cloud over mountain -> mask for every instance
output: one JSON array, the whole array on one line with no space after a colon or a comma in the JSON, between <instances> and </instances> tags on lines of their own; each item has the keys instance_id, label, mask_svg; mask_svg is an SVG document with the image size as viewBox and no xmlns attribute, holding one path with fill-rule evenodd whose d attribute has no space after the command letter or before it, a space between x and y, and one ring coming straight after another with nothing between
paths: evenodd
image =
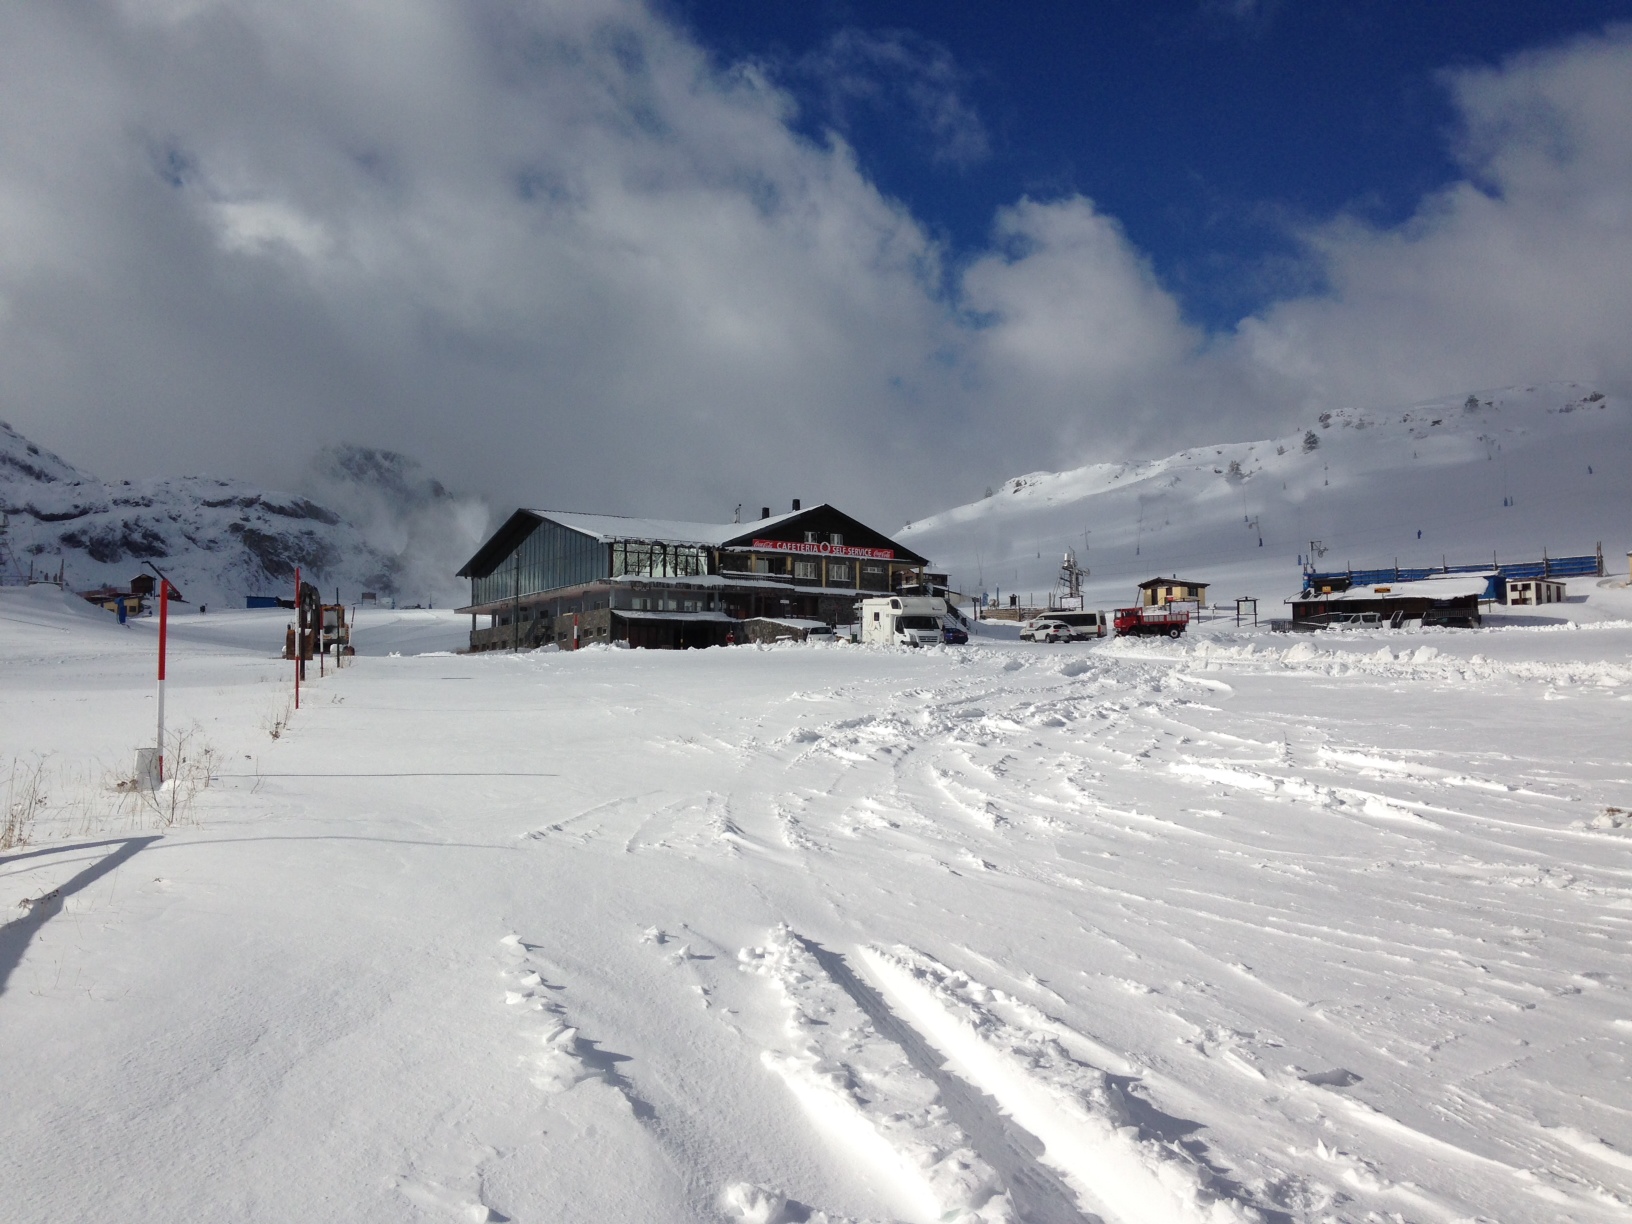
<instances>
[{"instance_id":1,"label":"cloud over mountain","mask_svg":"<svg viewBox=\"0 0 1632 1224\"><path fill-rule=\"evenodd\" d=\"M1517 379L1575 375L1617 389L1629 381L1619 330L1631 279L1632 46L1624 29L1446 80L1463 113L1466 176L1394 231L1339 219L1305 235L1329 288L1277 304L1225 336L1198 333L1116 223L1083 198L1019 199L995 219L991 251L959 257L874 186L841 138L812 143L790 128L791 99L753 65L718 64L661 15L631 0L407 0L381 7L350 0L87 0L73 5L25 0L0 13L0 403L24 432L102 469L137 475L209 470L292 484L313 447L351 438L427 456L453 482L497 499L709 517L795 495L842 500L868 515L909 517L1011 472L1276 428L1311 405L1385 403Z\"/></svg>"}]
</instances>

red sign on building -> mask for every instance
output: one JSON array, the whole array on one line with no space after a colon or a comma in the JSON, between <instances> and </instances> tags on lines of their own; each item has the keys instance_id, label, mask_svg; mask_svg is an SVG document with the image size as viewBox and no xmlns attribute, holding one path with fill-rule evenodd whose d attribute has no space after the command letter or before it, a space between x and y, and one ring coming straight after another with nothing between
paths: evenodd
<instances>
[{"instance_id":1,"label":"red sign on building","mask_svg":"<svg viewBox=\"0 0 1632 1224\"><path fill-rule=\"evenodd\" d=\"M756 550L798 553L850 558L889 560L894 558L894 550L852 547L828 543L794 542L763 539L754 539L751 546Z\"/></svg>"}]
</instances>

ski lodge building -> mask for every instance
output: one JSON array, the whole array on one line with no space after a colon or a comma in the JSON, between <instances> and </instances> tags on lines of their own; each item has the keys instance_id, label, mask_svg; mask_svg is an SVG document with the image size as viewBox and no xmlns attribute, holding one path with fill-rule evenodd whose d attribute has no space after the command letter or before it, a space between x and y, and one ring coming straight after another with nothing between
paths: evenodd
<instances>
[{"instance_id":1,"label":"ski lodge building","mask_svg":"<svg viewBox=\"0 0 1632 1224\"><path fill-rule=\"evenodd\" d=\"M566 650L588 642L624 642L633 647L688 648L747 641L745 622L756 619L848 622L856 598L925 585L927 560L828 504L802 509L796 499L791 512L749 523L707 524L518 508L457 573L471 581L470 603L472 650L524 649L553 643Z\"/></svg>"}]
</instances>

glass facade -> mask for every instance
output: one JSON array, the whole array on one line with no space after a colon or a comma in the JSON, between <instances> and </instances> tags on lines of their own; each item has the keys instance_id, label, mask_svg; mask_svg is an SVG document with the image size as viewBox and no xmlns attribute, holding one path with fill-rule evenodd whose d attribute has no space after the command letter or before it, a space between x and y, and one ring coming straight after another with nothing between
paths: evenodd
<instances>
[{"instance_id":1,"label":"glass facade","mask_svg":"<svg viewBox=\"0 0 1632 1224\"><path fill-rule=\"evenodd\" d=\"M546 519L488 576L472 579L472 605L480 605L605 579L608 575L608 545Z\"/></svg>"},{"instance_id":2,"label":"glass facade","mask_svg":"<svg viewBox=\"0 0 1632 1224\"><path fill-rule=\"evenodd\" d=\"M612 544L612 576L683 577L706 575L709 571L708 549L702 546L656 542L641 542L619 541Z\"/></svg>"}]
</instances>

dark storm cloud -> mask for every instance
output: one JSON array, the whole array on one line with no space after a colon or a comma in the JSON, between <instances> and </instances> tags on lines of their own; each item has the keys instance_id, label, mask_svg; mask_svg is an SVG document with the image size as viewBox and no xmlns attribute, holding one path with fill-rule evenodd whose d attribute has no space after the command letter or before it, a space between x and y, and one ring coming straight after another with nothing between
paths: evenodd
<instances>
[{"instance_id":1,"label":"dark storm cloud","mask_svg":"<svg viewBox=\"0 0 1632 1224\"><path fill-rule=\"evenodd\" d=\"M450 484L515 501L708 517L797 497L837 499L886 520L916 517L1011 472L1279 427L1311 404L1381 402L1514 378L1626 378L1621 330L1628 280L1629 43L1618 33L1448 81L1464 112L1467 177L1398 231L1341 221L1304 235L1331 291L1283 302L1225 337L1196 333L1117 224L1082 198L1018 202L997 218L991 253L955 268L914 218L875 189L840 138L815 144L791 130L792 102L749 65L720 70L669 24L625 0L443 2L49 1L0 10L0 403L16 426L86 467L113 476L209 471L291 484L319 445L351 441L412 453ZM979 126L919 54L923 120L976 152Z\"/></svg>"}]
</instances>

